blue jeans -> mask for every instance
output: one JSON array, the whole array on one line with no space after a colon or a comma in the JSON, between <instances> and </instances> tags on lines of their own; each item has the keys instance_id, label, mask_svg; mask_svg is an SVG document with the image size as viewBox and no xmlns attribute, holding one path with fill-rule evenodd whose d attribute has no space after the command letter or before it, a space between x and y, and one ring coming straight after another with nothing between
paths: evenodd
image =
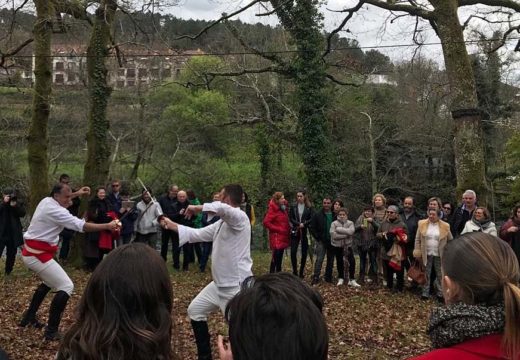
<instances>
[{"instance_id":1,"label":"blue jeans","mask_svg":"<svg viewBox=\"0 0 520 360\"><path fill-rule=\"evenodd\" d=\"M436 274L436 278L434 282L435 291L438 297L442 297L442 290L441 279L442 275L441 270L441 261L439 256L428 255L427 260L425 272L426 274L426 284L422 288L422 296L426 297L430 297L430 280L433 269Z\"/></svg>"}]
</instances>

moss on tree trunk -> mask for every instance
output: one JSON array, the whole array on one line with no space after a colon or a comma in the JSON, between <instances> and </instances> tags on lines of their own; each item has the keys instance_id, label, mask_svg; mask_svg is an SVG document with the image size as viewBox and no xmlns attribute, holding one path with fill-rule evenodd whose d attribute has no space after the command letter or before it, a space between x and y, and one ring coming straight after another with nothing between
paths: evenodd
<instances>
[{"instance_id":1,"label":"moss on tree trunk","mask_svg":"<svg viewBox=\"0 0 520 360\"><path fill-rule=\"evenodd\" d=\"M54 14L54 9L51 2L47 0L35 0L36 14L37 18L33 28L34 42L34 72L35 78L33 95L32 116L28 136L28 158L30 193L30 204L29 209L31 214L40 200L49 194L49 190L48 167L49 167L48 150L48 132L47 130L50 111L50 100L52 88L52 66L51 49L52 21Z\"/></svg>"},{"instance_id":2,"label":"moss on tree trunk","mask_svg":"<svg viewBox=\"0 0 520 360\"><path fill-rule=\"evenodd\" d=\"M107 74L106 59L109 54L110 37L111 29L117 5L116 1L107 0L101 2L95 14L95 19L87 51L87 69L89 96L88 127L87 138L87 159L84 168L84 184L94 187L104 184L107 180L109 169L109 163L110 151L108 133L110 125L107 115L107 105L112 90L108 84Z\"/></svg>"},{"instance_id":3,"label":"moss on tree trunk","mask_svg":"<svg viewBox=\"0 0 520 360\"><path fill-rule=\"evenodd\" d=\"M438 32L442 45L446 69L450 83L451 97L451 107L454 124L454 136L455 171L457 179L457 194L461 195L464 190L471 189L477 192L480 203L486 203L488 193L487 189L485 169L485 159L481 120L481 116L477 110L478 102L474 74L464 41L463 29L460 24L457 12L458 0L438 0L431 2L435 9Z\"/></svg>"}]
</instances>

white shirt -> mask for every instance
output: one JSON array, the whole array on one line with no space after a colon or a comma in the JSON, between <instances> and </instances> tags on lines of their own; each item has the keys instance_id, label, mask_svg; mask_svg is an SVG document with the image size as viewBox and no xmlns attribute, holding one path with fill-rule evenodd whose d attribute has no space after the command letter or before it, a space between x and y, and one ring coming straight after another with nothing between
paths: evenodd
<instances>
[{"instance_id":1,"label":"white shirt","mask_svg":"<svg viewBox=\"0 0 520 360\"><path fill-rule=\"evenodd\" d=\"M430 255L435 256L439 256L439 247L440 233L438 221L437 223L428 222L428 225L425 238L426 239L427 255L430 256Z\"/></svg>"},{"instance_id":2,"label":"white shirt","mask_svg":"<svg viewBox=\"0 0 520 360\"><path fill-rule=\"evenodd\" d=\"M220 220L204 228L196 229L180 225L178 226L179 240L179 247L188 242L213 242L212 257L212 274L213 280L218 287L230 287L239 286L244 279L252 275L252 261L250 253L250 243L251 229L249 220L245 212L238 207L233 207L219 201L203 204L203 211L214 212L216 216L220 216Z\"/></svg>"},{"instance_id":3,"label":"white shirt","mask_svg":"<svg viewBox=\"0 0 520 360\"><path fill-rule=\"evenodd\" d=\"M47 197L39 202L32 218L28 229L24 234L24 239L35 240L46 242L52 245L57 245L59 241L59 235L65 227L78 232L83 232L83 227L85 223L85 219L80 219L72 215L67 209L63 207L52 197Z\"/></svg>"}]
</instances>

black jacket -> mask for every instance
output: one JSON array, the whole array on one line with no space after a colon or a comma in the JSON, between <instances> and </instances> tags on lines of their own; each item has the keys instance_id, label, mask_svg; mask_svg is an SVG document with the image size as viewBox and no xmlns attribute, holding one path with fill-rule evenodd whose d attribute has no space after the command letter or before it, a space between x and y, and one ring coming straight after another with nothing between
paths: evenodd
<instances>
[{"instance_id":1,"label":"black jacket","mask_svg":"<svg viewBox=\"0 0 520 360\"><path fill-rule=\"evenodd\" d=\"M312 219L313 213L311 208L305 206L304 209L301 219L300 220L298 210L298 206L297 204L293 204L290 208L289 213L289 221L292 228L297 228L301 222L302 223L304 224L305 228L308 228L310 224Z\"/></svg>"},{"instance_id":2,"label":"black jacket","mask_svg":"<svg viewBox=\"0 0 520 360\"><path fill-rule=\"evenodd\" d=\"M314 213L311 219L309 229L313 237L319 242L323 242L327 245L330 245L330 228L327 228L326 214L322 209L318 212ZM332 220L334 222L334 213L331 212Z\"/></svg>"},{"instance_id":3,"label":"black jacket","mask_svg":"<svg viewBox=\"0 0 520 360\"><path fill-rule=\"evenodd\" d=\"M401 215L401 219L405 224L407 228L408 234L408 236L407 249L412 251L415 245L415 239L417 231L418 225L418 221L423 219L424 217L420 216L415 209L412 214L407 219L404 212Z\"/></svg>"},{"instance_id":4,"label":"black jacket","mask_svg":"<svg viewBox=\"0 0 520 360\"><path fill-rule=\"evenodd\" d=\"M469 212L464 205L460 205L462 206L457 207L453 215L452 220L450 224L452 234L454 238L460 235L467 221L471 220L473 215L473 211ZM475 204L475 209L477 206Z\"/></svg>"},{"instance_id":5,"label":"black jacket","mask_svg":"<svg viewBox=\"0 0 520 360\"><path fill-rule=\"evenodd\" d=\"M23 235L21 221L20 219L25 216L26 212L25 208L22 203L17 201L16 206L11 206L9 202L7 204L2 201L0 205L0 241L6 245L15 246L19 246L23 244Z\"/></svg>"},{"instance_id":6,"label":"black jacket","mask_svg":"<svg viewBox=\"0 0 520 360\"><path fill-rule=\"evenodd\" d=\"M176 197L172 199L167 195L169 194L166 194L159 199L159 203L163 212L163 214L169 218L169 219L174 220L174 218L177 214L178 211L177 206L178 201Z\"/></svg>"}]
</instances>

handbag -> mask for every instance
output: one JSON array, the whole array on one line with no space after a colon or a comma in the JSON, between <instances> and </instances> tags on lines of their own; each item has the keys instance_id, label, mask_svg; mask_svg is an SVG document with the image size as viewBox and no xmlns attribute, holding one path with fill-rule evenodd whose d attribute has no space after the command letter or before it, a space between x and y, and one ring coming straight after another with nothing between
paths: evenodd
<instances>
[{"instance_id":1,"label":"handbag","mask_svg":"<svg viewBox=\"0 0 520 360\"><path fill-rule=\"evenodd\" d=\"M424 285L427 281L424 266L420 261L415 260L414 262L408 271L407 276L414 280L414 281L420 285Z\"/></svg>"}]
</instances>

